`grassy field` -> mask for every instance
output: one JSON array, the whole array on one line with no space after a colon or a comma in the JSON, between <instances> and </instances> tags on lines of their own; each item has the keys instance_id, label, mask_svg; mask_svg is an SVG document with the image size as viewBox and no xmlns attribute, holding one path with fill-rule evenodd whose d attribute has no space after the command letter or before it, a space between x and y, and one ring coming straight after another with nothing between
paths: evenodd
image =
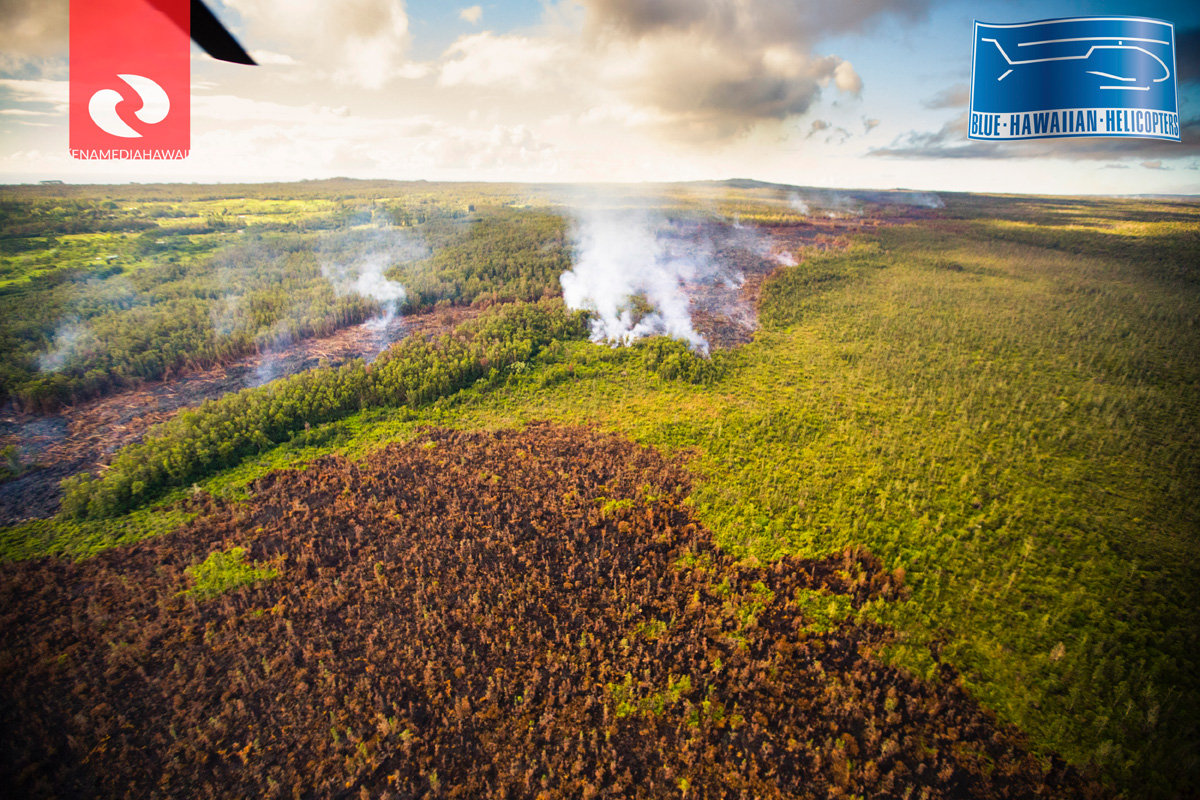
<instances>
[{"instance_id":1,"label":"grassy field","mask_svg":"<svg viewBox=\"0 0 1200 800\"><path fill-rule=\"evenodd\" d=\"M906 637L892 657L916 673L935 678L935 658L960 670L964 682L986 705L1027 732L1035 749L1095 770L1132 797L1171 797L1200 787L1197 738L1200 632L1200 291L1200 215L1195 204L949 197L942 218L884 227L846 253L809 260L772 278L763 289L762 329L752 344L717 356L723 377L705 386L660 378L635 353L578 342L552 348L499 386L466 390L423 407L371 411L316 429L198 486L236 500L253 477L333 451L359 455L432 424L461 428L510 427L534 420L595 424L680 455L698 480L690 502L724 549L766 562L786 554L820 556L860 543L906 575L912 598L877 610ZM50 551L79 555L174 527L185 512L167 504L114 520L38 522L0 532L6 558Z\"/></svg>"}]
</instances>

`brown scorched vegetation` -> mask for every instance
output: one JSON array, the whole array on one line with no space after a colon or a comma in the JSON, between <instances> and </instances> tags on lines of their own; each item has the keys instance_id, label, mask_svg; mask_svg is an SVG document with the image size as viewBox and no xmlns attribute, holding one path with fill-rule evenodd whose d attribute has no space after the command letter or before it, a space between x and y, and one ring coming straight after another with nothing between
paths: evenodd
<instances>
[{"instance_id":1,"label":"brown scorched vegetation","mask_svg":"<svg viewBox=\"0 0 1200 800\"><path fill-rule=\"evenodd\" d=\"M767 566L734 562L691 517L685 473L652 450L591 430L537 425L498 433L429 432L412 444L390 446L358 463L331 456L304 470L263 477L246 505L214 506L180 532L71 564L52 559L5 565L0 573L0 722L8 733L0 767L0 790L8 797L792 797L1083 797L1098 791L1061 762L1032 757L1015 730L1001 726L962 690L947 666L936 684L913 679L877 660L890 632L851 610L904 593L903 575L886 572L871 554L853 550L818 561L788 558ZM188 590L209 553L239 548L269 576L216 596ZM826 601L846 614L820 612Z\"/></svg>"}]
</instances>

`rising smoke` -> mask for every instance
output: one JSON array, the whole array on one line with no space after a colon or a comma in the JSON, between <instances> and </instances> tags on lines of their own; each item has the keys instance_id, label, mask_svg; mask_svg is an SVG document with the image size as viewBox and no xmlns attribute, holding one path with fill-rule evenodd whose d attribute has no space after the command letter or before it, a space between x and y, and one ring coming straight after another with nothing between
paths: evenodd
<instances>
[{"instance_id":1,"label":"rising smoke","mask_svg":"<svg viewBox=\"0 0 1200 800\"><path fill-rule=\"evenodd\" d=\"M801 214L806 215L810 214L810 208L808 204L798 192L791 192L788 197L788 201L789 207Z\"/></svg>"},{"instance_id":2,"label":"rising smoke","mask_svg":"<svg viewBox=\"0 0 1200 800\"><path fill-rule=\"evenodd\" d=\"M837 190L817 188L808 188L789 192L787 198L788 206L802 215L822 215L833 218L863 216L865 205L880 206L902 206L928 208L942 208L946 205L936 193L904 190L876 191L864 190Z\"/></svg>"},{"instance_id":3,"label":"rising smoke","mask_svg":"<svg viewBox=\"0 0 1200 800\"><path fill-rule=\"evenodd\" d=\"M54 335L52 344L49 350L39 355L37 362L39 370L43 372L58 371L77 358L90 347L92 340L90 332L78 319L70 319L59 325Z\"/></svg>"},{"instance_id":4,"label":"rising smoke","mask_svg":"<svg viewBox=\"0 0 1200 800\"><path fill-rule=\"evenodd\" d=\"M59 323L53 335L50 348L37 357L38 369L43 372L55 372L92 355L97 346L96 338L88 327L88 323L75 314L70 314ZM135 293L134 287L124 275L117 274L101 278L90 278L84 282L74 285L72 301L77 304L88 306L95 310L103 310L123 308L132 304Z\"/></svg>"},{"instance_id":5,"label":"rising smoke","mask_svg":"<svg viewBox=\"0 0 1200 800\"><path fill-rule=\"evenodd\" d=\"M734 289L744 280L741 272L716 258L715 243L696 226L670 221L655 211L644 208L611 208L593 207L576 211L572 233L574 268L560 276L568 308L592 311L591 340L620 346L651 335L665 335L682 340L698 352L707 353L709 344L693 325L689 285L722 283ZM730 236L751 235L747 230Z\"/></svg>"},{"instance_id":6,"label":"rising smoke","mask_svg":"<svg viewBox=\"0 0 1200 800\"><path fill-rule=\"evenodd\" d=\"M376 301L382 310L379 315L363 323L363 327L378 334L374 338L372 352L362 354L369 361L393 340L399 317L400 309L407 295L402 284L387 278L385 273L395 265L409 263L429 256L430 250L424 242L410 234L389 227L357 232L355 236L339 243L337 248L327 248L323 255L321 273L332 285L339 296L353 292Z\"/></svg>"},{"instance_id":7,"label":"rising smoke","mask_svg":"<svg viewBox=\"0 0 1200 800\"><path fill-rule=\"evenodd\" d=\"M328 253L321 266L321 273L331 284L339 296L353 292L376 301L382 309L381 314L363 324L375 330L383 330L394 320L407 294L401 284L386 277L384 273L394 265L419 259L428 256L428 248L413 237L385 228L369 239L358 239L356 247L337 253Z\"/></svg>"}]
</instances>

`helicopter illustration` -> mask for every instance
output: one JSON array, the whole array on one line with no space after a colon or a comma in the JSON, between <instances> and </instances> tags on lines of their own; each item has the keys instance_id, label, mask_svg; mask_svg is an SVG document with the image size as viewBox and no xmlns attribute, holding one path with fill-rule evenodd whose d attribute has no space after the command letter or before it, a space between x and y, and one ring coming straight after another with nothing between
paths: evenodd
<instances>
[{"instance_id":1,"label":"helicopter illustration","mask_svg":"<svg viewBox=\"0 0 1200 800\"><path fill-rule=\"evenodd\" d=\"M1166 81L1171 77L1171 70L1161 58L1137 43L1170 46L1167 41L1146 38L1109 36L1055 39L1017 43L1017 47L1033 47L1071 43L1081 43L1079 47L1088 46L1087 51L1079 54L1014 60L995 38L980 38L982 42L993 43L1010 68L998 77L996 81L1002 81L1016 69L1026 65L1059 62L1082 61L1085 73L1118 83L1102 84L1097 88L1106 90L1149 91L1151 84Z\"/></svg>"}]
</instances>

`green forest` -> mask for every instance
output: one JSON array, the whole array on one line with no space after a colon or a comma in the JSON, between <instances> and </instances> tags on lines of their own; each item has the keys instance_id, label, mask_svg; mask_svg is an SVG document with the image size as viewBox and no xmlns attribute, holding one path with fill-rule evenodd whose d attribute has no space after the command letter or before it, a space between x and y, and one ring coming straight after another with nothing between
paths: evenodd
<instances>
[{"instance_id":1,"label":"green forest","mask_svg":"<svg viewBox=\"0 0 1200 800\"><path fill-rule=\"evenodd\" d=\"M799 265L778 269L760 285L754 341L704 357L660 336L621 349L589 342L587 315L564 307L558 277L571 266L572 217L546 188L336 181L261 187L112 187L103 200L80 186L5 191L0 276L0 396L36 413L269 348L276 337L316 337L380 314L381 302L339 287L327 267L379 256L387 279L404 286L403 313L472 306L480 313L444 335L399 340L376 359L310 370L188 409L117 452L105 466L66 480L60 515L0 530L0 555L14 576L31 564L92 563L145 542L197 541L167 564L200 576L216 564L254 576L212 592L235 628L280 610L295 568L251 523L259 493L286 496L281 480L304 482L308 505L278 512L308 522L329 499L307 474L343 474L346 536L360 542L373 528L360 520L404 516L354 477L398 443L438 450L402 456L435 471L443 457L462 491L437 501L446 515L503 477L436 442L488 432L540 431L539 424L582 427L646 446L686 472L686 498L661 483L609 492L556 461L538 473L569 515L581 486L598 498L590 522L626 534L676 506L710 532L717 557L764 574L760 596L738 584L727 619L754 648L753 621L775 605L766 588L793 559L835 559L862 547L885 594L862 593L852 604L812 589L778 599L818 636L875 642L862 657L920 687L957 687L1016 737L1053 780L1097 782L1094 796L1180 798L1200 787L1200 540L1200 208L1194 202L944 195L946 209L921 214L865 201L863 214L887 221L824 253L797 250ZM767 185L662 188L663 213L694 215L702 204L780 232L809 224L787 208L787 192ZM660 721L675 708L712 709L667 675L659 688L615 674L600 702L615 717ZM975 777L998 774L963 726L912 758L962 757ZM867 762L833 739L818 758L847 772L841 788L878 786ZM378 746L331 703L340 764ZM354 585L386 587L389 566L365 564ZM200 617L192 635L218 637L216 617ZM521 465L536 449L518 441L504 456ZM432 603L451 602L423 577L418 591ZM421 491L411 507L442 497L435 478ZM209 542L197 531L219 517L223 538ZM931 795L952 797L953 764ZM520 485L490 502L519 504ZM829 669L829 697L848 689ZM877 741L855 728L853 749ZM876 624L890 632L877 641L862 633ZM644 630L678 633L669 619ZM339 609L355 600L333 587ZM119 641L140 637L131 621ZM838 574L843 595L855 576ZM672 551L691 570L697 558Z\"/></svg>"},{"instance_id":2,"label":"green forest","mask_svg":"<svg viewBox=\"0 0 1200 800\"><path fill-rule=\"evenodd\" d=\"M436 306L528 300L559 293L557 278L568 267L562 216L495 205L419 201L411 204L387 198L356 197L319 201L262 198L204 203L10 197L0 204L0 404L12 397L24 410L45 412L182 372L207 368L298 339L324 336L382 313L380 301L351 289L344 293L328 271L374 255L407 292L399 310L416 311Z\"/></svg>"}]
</instances>

